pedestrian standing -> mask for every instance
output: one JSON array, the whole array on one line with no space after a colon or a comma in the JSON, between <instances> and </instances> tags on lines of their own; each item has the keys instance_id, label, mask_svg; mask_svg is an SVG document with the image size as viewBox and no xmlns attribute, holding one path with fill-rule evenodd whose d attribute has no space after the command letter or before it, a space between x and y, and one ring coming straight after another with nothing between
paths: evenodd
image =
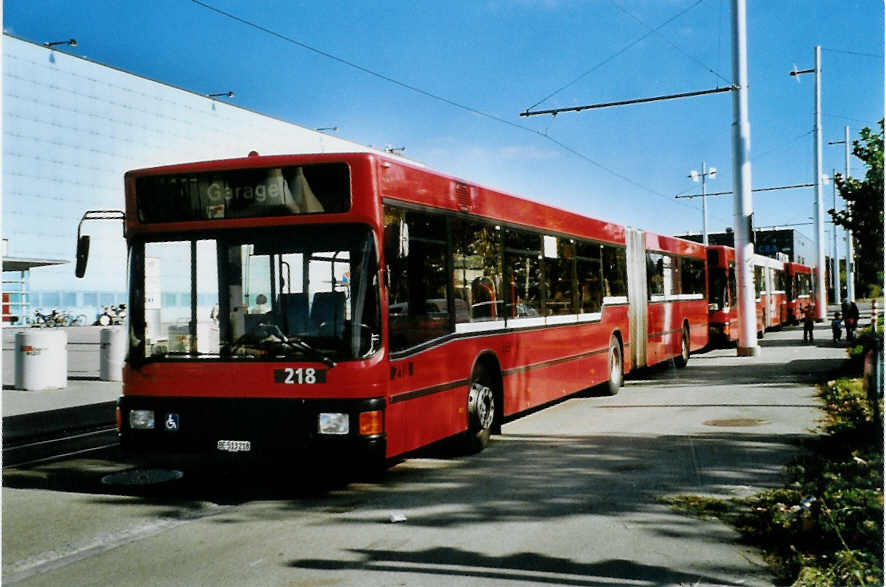
<instances>
[{"instance_id":1,"label":"pedestrian standing","mask_svg":"<svg viewBox=\"0 0 886 587\"><path fill-rule=\"evenodd\" d=\"M810 343L814 342L814 336L813 332L815 320L814 308L812 304L808 304L804 310L804 322L803 341L804 343L808 342Z\"/></svg>"},{"instance_id":2,"label":"pedestrian standing","mask_svg":"<svg viewBox=\"0 0 886 587\"><path fill-rule=\"evenodd\" d=\"M842 333L842 328L843 326L840 312L835 312L833 320L831 322L833 341L835 343L839 343Z\"/></svg>"},{"instance_id":3,"label":"pedestrian standing","mask_svg":"<svg viewBox=\"0 0 886 587\"><path fill-rule=\"evenodd\" d=\"M851 341L855 339L855 335L860 315L859 310L855 301L850 301L848 305L849 306L848 313L845 317L847 332L847 340Z\"/></svg>"}]
</instances>

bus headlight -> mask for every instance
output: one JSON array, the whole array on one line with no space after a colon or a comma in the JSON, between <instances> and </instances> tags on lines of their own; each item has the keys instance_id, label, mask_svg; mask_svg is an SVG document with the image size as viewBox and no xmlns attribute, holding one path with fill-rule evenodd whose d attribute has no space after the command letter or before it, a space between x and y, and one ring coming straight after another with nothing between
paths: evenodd
<instances>
[{"instance_id":1,"label":"bus headlight","mask_svg":"<svg viewBox=\"0 0 886 587\"><path fill-rule=\"evenodd\" d=\"M154 410L131 410L129 413L129 424L131 429L154 429L155 425Z\"/></svg>"},{"instance_id":2,"label":"bus headlight","mask_svg":"<svg viewBox=\"0 0 886 587\"><path fill-rule=\"evenodd\" d=\"M335 435L347 435L349 432L349 415L345 413L320 413L318 417L318 431L320 434Z\"/></svg>"}]
</instances>

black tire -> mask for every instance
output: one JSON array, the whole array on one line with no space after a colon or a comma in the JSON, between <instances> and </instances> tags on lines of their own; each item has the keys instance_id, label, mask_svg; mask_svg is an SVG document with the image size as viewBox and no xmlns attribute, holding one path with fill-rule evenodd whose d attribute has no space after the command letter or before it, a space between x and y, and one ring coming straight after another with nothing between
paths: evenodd
<instances>
[{"instance_id":1,"label":"black tire","mask_svg":"<svg viewBox=\"0 0 886 587\"><path fill-rule=\"evenodd\" d=\"M681 340L681 351L679 355L674 358L674 363L677 368L684 368L687 364L690 356L689 335L687 329L684 327Z\"/></svg>"},{"instance_id":2,"label":"black tire","mask_svg":"<svg viewBox=\"0 0 886 587\"><path fill-rule=\"evenodd\" d=\"M607 364L608 376L608 381L605 388L608 395L613 396L617 394L624 381L623 358L621 347L616 336L612 335L610 339Z\"/></svg>"},{"instance_id":3,"label":"black tire","mask_svg":"<svg viewBox=\"0 0 886 587\"><path fill-rule=\"evenodd\" d=\"M474 454L483 450L488 444L491 432L495 424L497 410L496 401L498 400L494 378L487 367L482 363L477 363L471 375L467 401L467 414L468 420L466 433L464 433L463 450L464 454Z\"/></svg>"}]
</instances>

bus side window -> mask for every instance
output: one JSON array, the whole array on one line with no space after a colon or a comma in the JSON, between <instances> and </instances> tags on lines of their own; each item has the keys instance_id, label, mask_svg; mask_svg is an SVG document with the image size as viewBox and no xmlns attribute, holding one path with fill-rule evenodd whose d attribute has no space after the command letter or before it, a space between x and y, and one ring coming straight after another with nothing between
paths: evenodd
<instances>
[{"instance_id":1,"label":"bus side window","mask_svg":"<svg viewBox=\"0 0 886 587\"><path fill-rule=\"evenodd\" d=\"M652 299L652 296L663 296L665 293L664 270L664 255L653 253L647 253L647 280L648 294Z\"/></svg>"},{"instance_id":2,"label":"bus side window","mask_svg":"<svg viewBox=\"0 0 886 587\"><path fill-rule=\"evenodd\" d=\"M392 351L404 350L451 332L448 307L447 286L446 220L444 216L423 213L386 206L384 211L385 223L385 260L388 279L388 295L390 346ZM408 231L399 230L399 223L407 223ZM408 239L408 244L399 242L401 236Z\"/></svg>"},{"instance_id":3,"label":"bus side window","mask_svg":"<svg viewBox=\"0 0 886 587\"><path fill-rule=\"evenodd\" d=\"M544 264L545 289L547 293L545 303L545 315L567 315L576 313L575 308L573 277L575 243L569 239L546 236L549 241L557 244L555 250L545 251Z\"/></svg>"},{"instance_id":4,"label":"bus side window","mask_svg":"<svg viewBox=\"0 0 886 587\"><path fill-rule=\"evenodd\" d=\"M504 264L507 277L506 312L508 318L541 317L541 265L540 261L542 240L540 234L514 230L507 230L504 235Z\"/></svg>"},{"instance_id":5,"label":"bus side window","mask_svg":"<svg viewBox=\"0 0 886 587\"><path fill-rule=\"evenodd\" d=\"M450 223L453 249L452 259L453 273L453 288L455 296L455 323L478 321L503 320L504 316L501 289L501 263L500 228L487 224L458 220L454 220Z\"/></svg>"},{"instance_id":6,"label":"bus side window","mask_svg":"<svg viewBox=\"0 0 886 587\"><path fill-rule=\"evenodd\" d=\"M626 253L624 248L607 245L603 245L601 249L603 257L604 295L608 297L627 297L626 269Z\"/></svg>"},{"instance_id":7,"label":"bus side window","mask_svg":"<svg viewBox=\"0 0 886 587\"><path fill-rule=\"evenodd\" d=\"M579 242L576 246L576 269L579 288L579 312L587 314L601 312L604 294L603 283L603 271L601 261L601 252L604 246L594 243Z\"/></svg>"},{"instance_id":8,"label":"bus side window","mask_svg":"<svg viewBox=\"0 0 886 587\"><path fill-rule=\"evenodd\" d=\"M699 294L704 295L705 291L704 274L704 262L698 259L694 259L689 257L681 257L680 260L682 282L681 289L681 293L686 294Z\"/></svg>"}]
</instances>

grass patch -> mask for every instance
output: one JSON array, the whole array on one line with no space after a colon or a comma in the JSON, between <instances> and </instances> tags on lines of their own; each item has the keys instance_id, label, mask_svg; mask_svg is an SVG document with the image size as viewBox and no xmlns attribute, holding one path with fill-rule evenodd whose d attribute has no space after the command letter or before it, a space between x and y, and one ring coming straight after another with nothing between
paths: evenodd
<instances>
[{"instance_id":1,"label":"grass patch","mask_svg":"<svg viewBox=\"0 0 886 587\"><path fill-rule=\"evenodd\" d=\"M719 519L736 528L747 542L761 548L773 571L780 581L797 585L883 585L883 431L863 390L860 379L839 379L820 386L827 416L824 433L809 444L809 454L799 457L788 466L789 484L783 488L766 491L748 498L722 500L697 496L678 496L664 499L675 511L701 519Z\"/></svg>"}]
</instances>

